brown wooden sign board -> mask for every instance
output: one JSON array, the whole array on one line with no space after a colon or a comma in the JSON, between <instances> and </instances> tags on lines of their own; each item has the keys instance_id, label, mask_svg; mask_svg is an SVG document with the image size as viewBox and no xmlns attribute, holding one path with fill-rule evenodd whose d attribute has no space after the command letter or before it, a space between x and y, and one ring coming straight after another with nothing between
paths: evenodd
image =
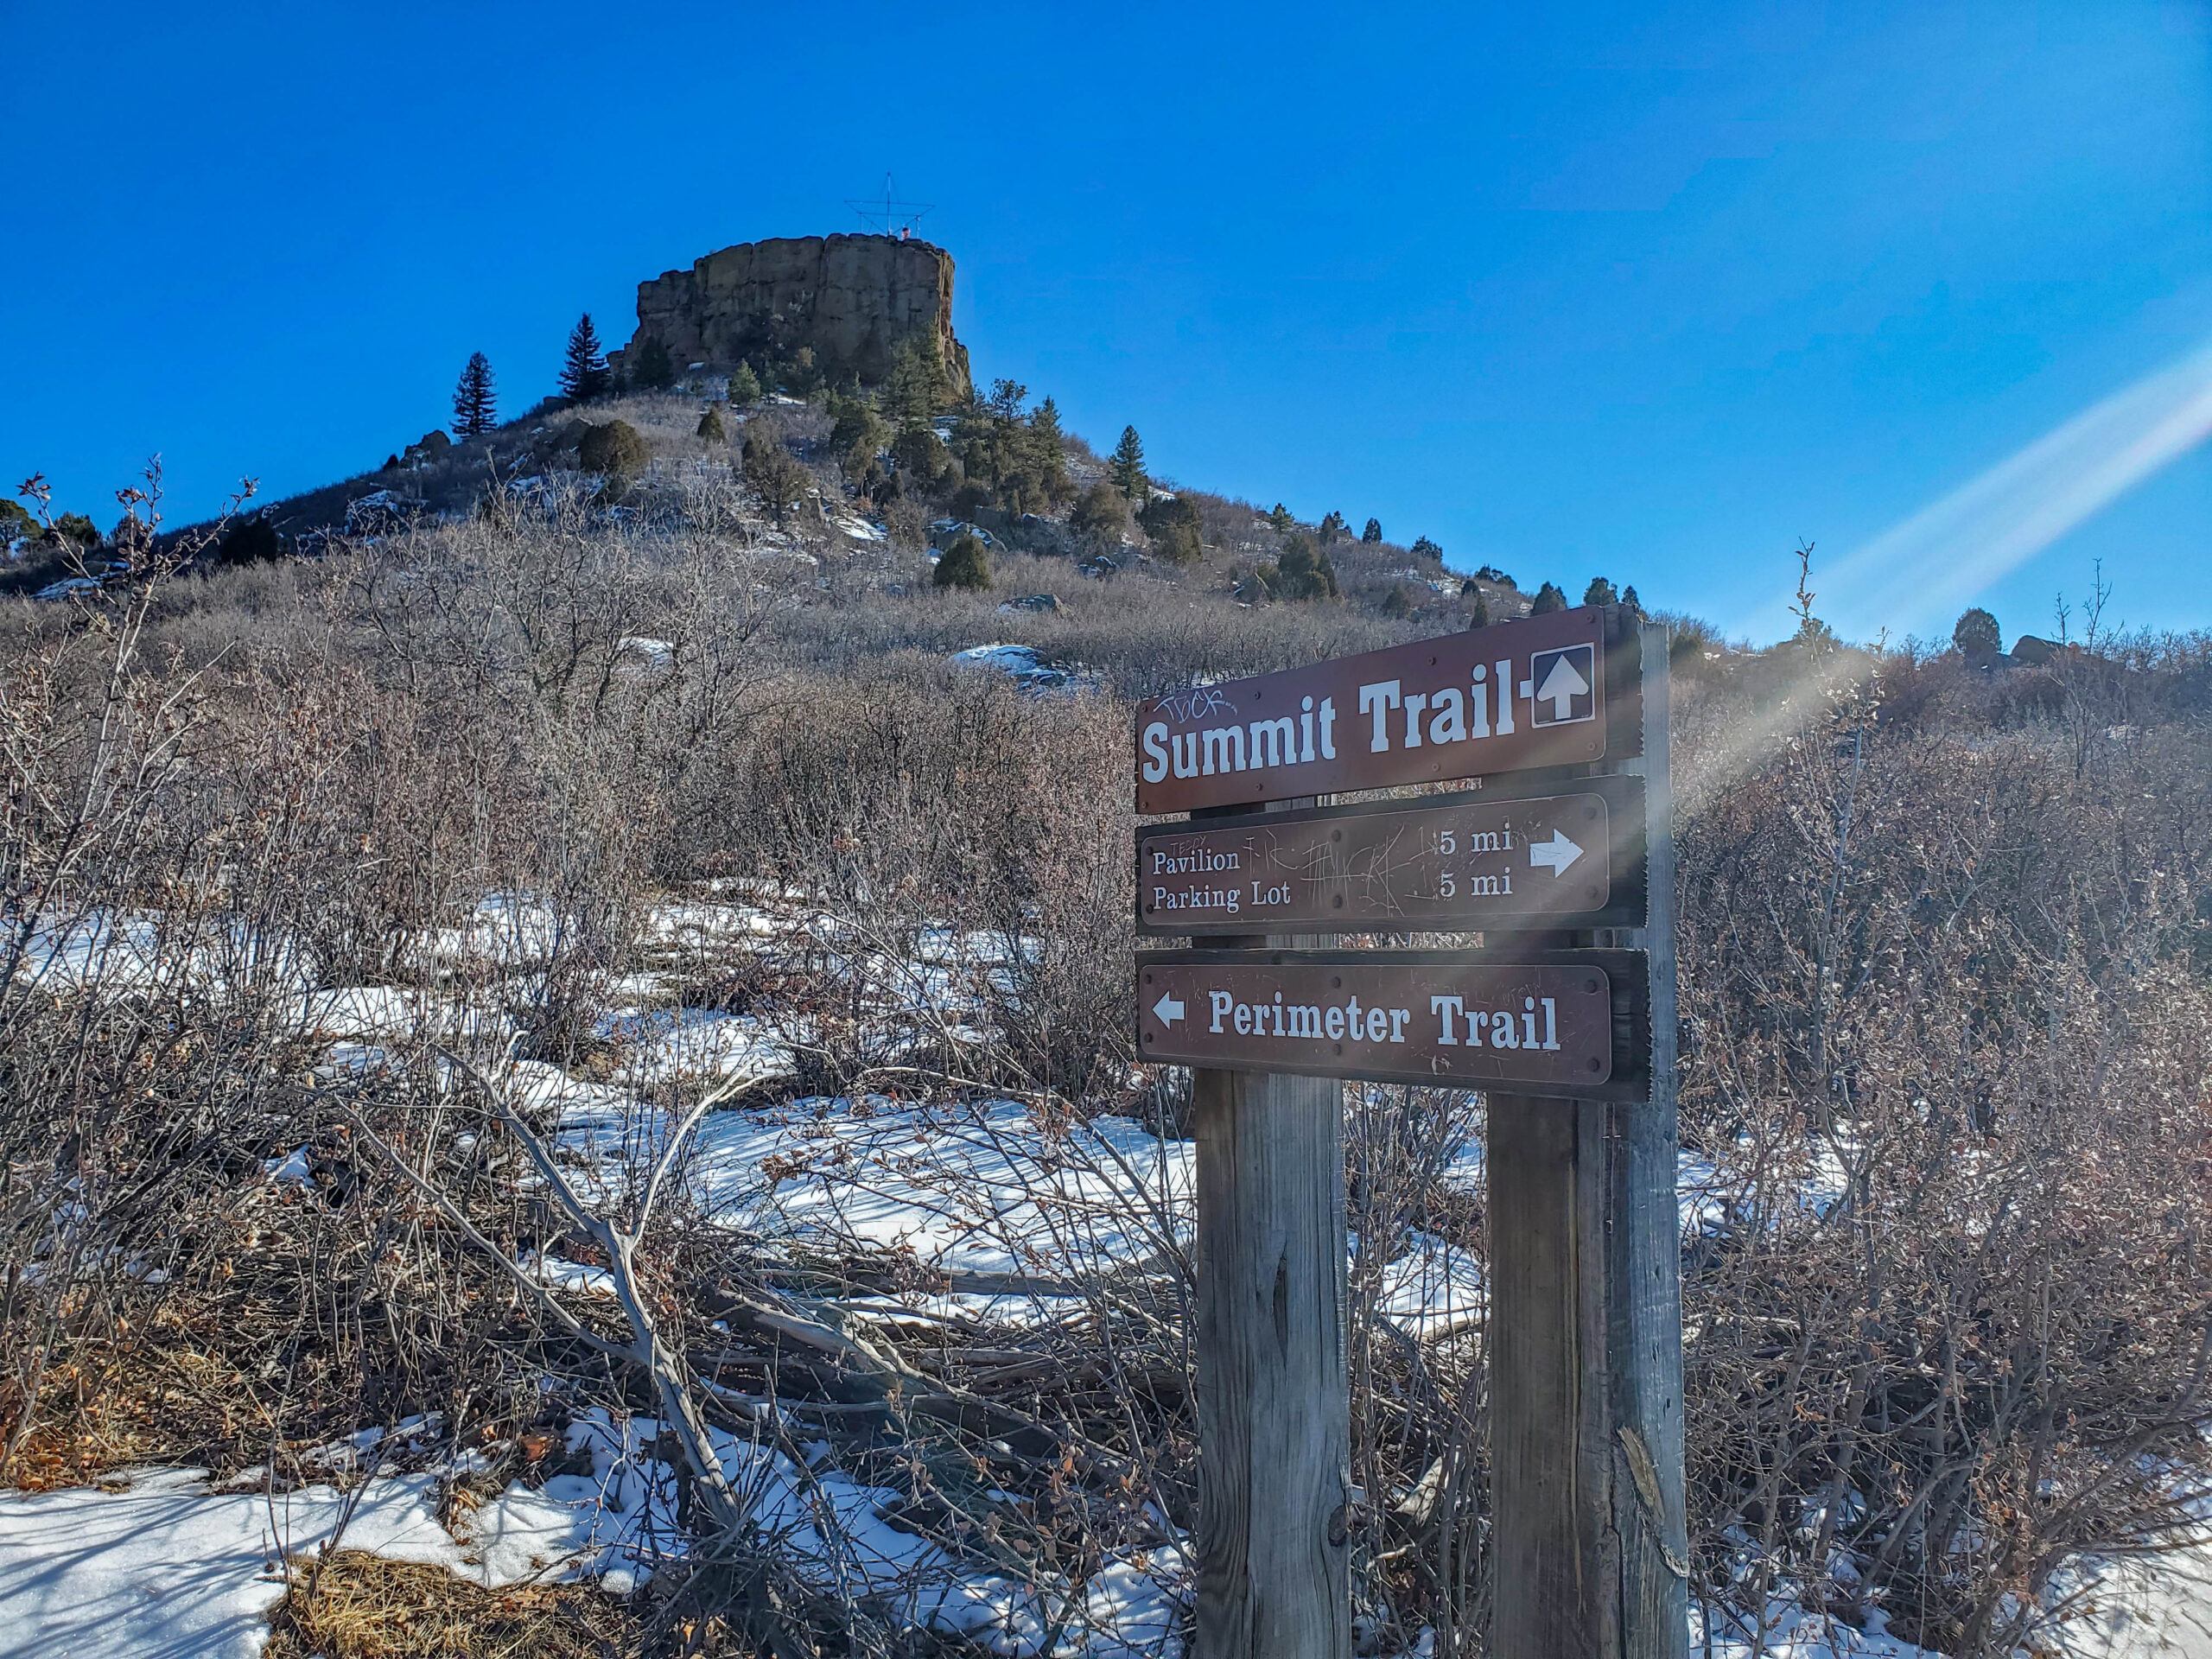
<instances>
[{"instance_id":1,"label":"brown wooden sign board","mask_svg":"<svg viewBox=\"0 0 2212 1659\"><path fill-rule=\"evenodd\" d=\"M1630 758L1642 752L1637 637L1634 615L1609 606L1562 611L1253 678L1179 691L1140 704L1136 714L1136 811L1147 816Z\"/></svg>"},{"instance_id":2,"label":"brown wooden sign board","mask_svg":"<svg viewBox=\"0 0 2212 1659\"><path fill-rule=\"evenodd\" d=\"M1195 937L1307 931L1412 932L1640 926L1644 923L1643 789L1640 778L1607 777L1577 780L1548 791L1515 784L1440 797L1288 812L1250 813L1140 828L1136 835L1137 928L1143 935Z\"/></svg>"},{"instance_id":3,"label":"brown wooden sign board","mask_svg":"<svg viewBox=\"0 0 2212 1659\"><path fill-rule=\"evenodd\" d=\"M1468 952L1197 951L1141 953L1137 959L1138 1053L1147 1062L1612 1101L1643 1101L1650 1087L1647 963L1643 952L1611 950L1533 952L1513 963Z\"/></svg>"}]
</instances>

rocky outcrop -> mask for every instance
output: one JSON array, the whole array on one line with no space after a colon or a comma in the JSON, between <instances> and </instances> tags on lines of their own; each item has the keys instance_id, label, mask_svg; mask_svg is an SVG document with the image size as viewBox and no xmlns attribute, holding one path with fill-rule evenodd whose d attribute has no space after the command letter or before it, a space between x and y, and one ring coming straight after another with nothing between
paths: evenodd
<instances>
[{"instance_id":1,"label":"rocky outcrop","mask_svg":"<svg viewBox=\"0 0 2212 1659\"><path fill-rule=\"evenodd\" d=\"M878 235L836 234L741 244L702 257L689 270L671 270L639 286L637 331L626 347L609 355L613 368L629 366L649 339L664 344L679 376L694 364L724 372L741 360L786 362L805 346L833 376L855 372L864 384L880 383L888 372L893 350L903 339L934 334L956 392L964 396L971 388L967 353L952 332L954 264L950 253L927 242Z\"/></svg>"}]
</instances>

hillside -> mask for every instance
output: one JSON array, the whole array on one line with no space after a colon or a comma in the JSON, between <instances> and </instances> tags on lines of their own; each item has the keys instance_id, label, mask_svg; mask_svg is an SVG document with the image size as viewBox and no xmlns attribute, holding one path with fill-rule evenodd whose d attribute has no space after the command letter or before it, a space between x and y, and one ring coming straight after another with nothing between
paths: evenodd
<instances>
[{"instance_id":1,"label":"hillside","mask_svg":"<svg viewBox=\"0 0 2212 1659\"><path fill-rule=\"evenodd\" d=\"M998 484L990 469L1008 427L1034 431L1034 410L1017 418L987 405L912 423L913 454L897 458L887 423L874 422L880 449L861 457L837 426L842 411L880 402L820 391L809 399L780 394L734 406L721 399L727 378L716 375L697 392L634 393L571 407L556 399L486 434L450 443L435 433L379 469L276 502L249 504L240 519L275 532L253 556L316 556L334 546L372 543L403 526L449 521L550 490L600 490L605 479L585 469L577 451L589 428L619 421L639 435L646 459L607 506L616 512L662 512L715 484L747 494L743 446L764 439L804 469L786 511L747 530L747 537L825 559L842 575L836 598L848 604L869 592L895 596L926 583L935 524L970 523L986 531L1001 569L995 586L1072 601L1076 583L1122 580L1167 585L1204 606L1265 603L1284 548L1302 545L1327 571L1338 591L1316 590L1307 627L1322 626L1322 611L1342 612L1355 630L1374 622L1421 634L1528 613L1533 599L1501 572L1450 570L1432 543L1408 547L1337 524L1301 524L1281 512L1149 476L1134 493L1109 487L1106 464L1078 437L1059 440L1055 488L1030 499ZM29 540L11 568L0 569L0 593L38 594L79 574L80 557L94 576L127 581L130 560L111 537L95 550ZM162 536L162 547L201 543L194 568L212 569L235 551L240 526L207 524ZM1197 510L1201 550L1193 557L1173 537L1169 518L1178 499ZM696 430L711 408L726 436L702 439ZM1088 610L1143 605L1136 594Z\"/></svg>"},{"instance_id":2,"label":"hillside","mask_svg":"<svg viewBox=\"0 0 2212 1659\"><path fill-rule=\"evenodd\" d=\"M6 1173L0 1421L0 1585L48 1643L93 1630L119 1659L245 1631L280 1656L448 1651L1175 1655L1188 1629L1197 1484L1189 1076L1132 1052L1131 698L1517 617L1535 596L1345 524L1306 524L1099 454L1016 387L963 404L916 374L729 401L717 380L556 406L199 532L119 533L67 594L0 607L0 1147ZM1686 1572L1711 1652L1995 1658L2111 1632L2118 1563L2187 1541L2211 1465L2205 1287L2212 1054L2212 639L2097 633L2023 667L1993 652L1853 649L1810 619L1795 640L1753 652L1672 618L1683 1050L1680 1189L1691 1455ZM1479 1653L1488 1579L1485 1099L1466 1091L1357 1085L1345 1091L1355 1481L1372 1498L1352 1575L1373 1654ZM346 1545L264 1572L264 1518L280 1505L297 1541Z\"/></svg>"}]
</instances>

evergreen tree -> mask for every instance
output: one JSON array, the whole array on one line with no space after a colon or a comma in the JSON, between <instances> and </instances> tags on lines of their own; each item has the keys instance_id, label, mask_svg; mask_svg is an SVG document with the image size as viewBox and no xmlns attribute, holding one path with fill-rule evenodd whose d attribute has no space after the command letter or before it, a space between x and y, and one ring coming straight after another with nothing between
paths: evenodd
<instances>
[{"instance_id":1,"label":"evergreen tree","mask_svg":"<svg viewBox=\"0 0 2212 1659\"><path fill-rule=\"evenodd\" d=\"M696 435L703 441L712 443L723 443L727 442L727 433L715 406L710 405L703 411L696 430Z\"/></svg>"},{"instance_id":2,"label":"evergreen tree","mask_svg":"<svg viewBox=\"0 0 2212 1659\"><path fill-rule=\"evenodd\" d=\"M472 353L462 372L454 395L454 421L453 429L457 436L466 438L491 431L496 424L495 390L493 372L486 356L480 351Z\"/></svg>"},{"instance_id":3,"label":"evergreen tree","mask_svg":"<svg viewBox=\"0 0 2212 1659\"><path fill-rule=\"evenodd\" d=\"M1640 601L1633 584L1622 589L1619 601L1623 606L1640 617L1643 614Z\"/></svg>"},{"instance_id":4,"label":"evergreen tree","mask_svg":"<svg viewBox=\"0 0 2212 1659\"><path fill-rule=\"evenodd\" d=\"M589 313L582 314L569 336L558 382L563 394L573 403L586 403L602 396L607 389L608 378L607 364Z\"/></svg>"},{"instance_id":5,"label":"evergreen tree","mask_svg":"<svg viewBox=\"0 0 2212 1659\"><path fill-rule=\"evenodd\" d=\"M1154 556L1179 567L1198 563L1204 557L1203 517L1196 502L1187 496L1179 495L1173 498L1153 500L1136 515L1151 539Z\"/></svg>"},{"instance_id":6,"label":"evergreen tree","mask_svg":"<svg viewBox=\"0 0 2212 1659\"><path fill-rule=\"evenodd\" d=\"M583 471L601 474L617 493L627 488L629 481L643 475L649 460L649 450L641 435L626 421L616 420L590 425L580 438L578 448L579 465Z\"/></svg>"},{"instance_id":7,"label":"evergreen tree","mask_svg":"<svg viewBox=\"0 0 2212 1659\"><path fill-rule=\"evenodd\" d=\"M1554 583L1548 581L1541 584L1533 601L1530 614L1540 615L1564 610L1568 607L1564 592Z\"/></svg>"},{"instance_id":8,"label":"evergreen tree","mask_svg":"<svg viewBox=\"0 0 2212 1659\"><path fill-rule=\"evenodd\" d=\"M101 543L100 532L88 516L81 513L64 513L53 520L50 534L53 538L67 543L86 550L97 548Z\"/></svg>"},{"instance_id":9,"label":"evergreen tree","mask_svg":"<svg viewBox=\"0 0 2212 1659\"><path fill-rule=\"evenodd\" d=\"M1349 536L1348 524L1341 512L1332 510L1324 518L1319 527L1319 534L1322 545L1325 547L1340 539L1347 539Z\"/></svg>"},{"instance_id":10,"label":"evergreen tree","mask_svg":"<svg viewBox=\"0 0 2212 1659\"><path fill-rule=\"evenodd\" d=\"M1425 535L1419 537L1409 550L1413 556L1419 559L1425 559L1441 564L1443 558L1443 549Z\"/></svg>"},{"instance_id":11,"label":"evergreen tree","mask_svg":"<svg viewBox=\"0 0 2212 1659\"><path fill-rule=\"evenodd\" d=\"M734 404L749 404L759 401L762 394L760 381L752 365L747 362L741 361L728 377L728 398Z\"/></svg>"},{"instance_id":12,"label":"evergreen tree","mask_svg":"<svg viewBox=\"0 0 2212 1659\"><path fill-rule=\"evenodd\" d=\"M1127 500L1110 483L1103 481L1092 486L1078 500L1070 516L1070 528L1077 534L1117 543L1128 526L1129 511Z\"/></svg>"},{"instance_id":13,"label":"evergreen tree","mask_svg":"<svg viewBox=\"0 0 2212 1659\"><path fill-rule=\"evenodd\" d=\"M283 556L283 543L278 533L266 518L258 513L238 518L229 526L213 550L216 563L235 565L276 561Z\"/></svg>"},{"instance_id":14,"label":"evergreen tree","mask_svg":"<svg viewBox=\"0 0 2212 1659\"><path fill-rule=\"evenodd\" d=\"M742 472L779 527L785 522L786 515L804 499L812 476L779 441L764 435L747 437L742 450Z\"/></svg>"},{"instance_id":15,"label":"evergreen tree","mask_svg":"<svg viewBox=\"0 0 2212 1659\"><path fill-rule=\"evenodd\" d=\"M1462 591L1471 594L1468 613L1468 627L1472 629L1489 626L1492 620L1487 598L1470 582Z\"/></svg>"},{"instance_id":16,"label":"evergreen tree","mask_svg":"<svg viewBox=\"0 0 2212 1659\"><path fill-rule=\"evenodd\" d=\"M1270 523L1279 534L1288 535L1295 527L1295 518L1280 500L1267 515Z\"/></svg>"},{"instance_id":17,"label":"evergreen tree","mask_svg":"<svg viewBox=\"0 0 2212 1659\"><path fill-rule=\"evenodd\" d=\"M951 389L938 343L933 334L910 336L893 347L890 368L884 385L883 401L886 412L902 427L926 423L951 401Z\"/></svg>"},{"instance_id":18,"label":"evergreen tree","mask_svg":"<svg viewBox=\"0 0 2212 1659\"><path fill-rule=\"evenodd\" d=\"M973 535L964 531L958 535L939 558L933 574L933 583L939 588L957 588L970 590L988 590L993 584L988 556L981 542Z\"/></svg>"},{"instance_id":19,"label":"evergreen tree","mask_svg":"<svg viewBox=\"0 0 2212 1659\"><path fill-rule=\"evenodd\" d=\"M836 397L831 401L832 427L830 444L849 475L858 477L892 440L892 431L870 404L860 400Z\"/></svg>"},{"instance_id":20,"label":"evergreen tree","mask_svg":"<svg viewBox=\"0 0 2212 1659\"><path fill-rule=\"evenodd\" d=\"M1592 579L1586 588L1581 602L1585 606L1596 606L1611 605L1618 602L1618 594L1611 581L1600 575Z\"/></svg>"},{"instance_id":21,"label":"evergreen tree","mask_svg":"<svg viewBox=\"0 0 2212 1659\"><path fill-rule=\"evenodd\" d=\"M1272 594L1291 600L1311 600L1338 597L1339 590L1333 566L1325 551L1320 551L1309 536L1294 532L1288 537L1274 566L1274 576L1267 583Z\"/></svg>"},{"instance_id":22,"label":"evergreen tree","mask_svg":"<svg viewBox=\"0 0 2212 1659\"><path fill-rule=\"evenodd\" d=\"M1378 518L1371 517L1366 523L1360 539L1363 544L1380 544L1383 538L1382 530Z\"/></svg>"},{"instance_id":23,"label":"evergreen tree","mask_svg":"<svg viewBox=\"0 0 2212 1659\"><path fill-rule=\"evenodd\" d=\"M1955 645L1969 662L1986 661L2000 653L2001 636L1998 622L1992 613L1980 607L1973 607L1962 613L1955 626L1953 637Z\"/></svg>"},{"instance_id":24,"label":"evergreen tree","mask_svg":"<svg viewBox=\"0 0 2212 1659\"><path fill-rule=\"evenodd\" d=\"M955 468L951 455L930 425L925 423L908 426L894 439L892 448L894 463L912 474L923 490L934 493L948 488L954 479Z\"/></svg>"},{"instance_id":25,"label":"evergreen tree","mask_svg":"<svg viewBox=\"0 0 2212 1659\"><path fill-rule=\"evenodd\" d=\"M674 385L675 372L672 359L665 344L655 338L649 340L637 351L632 366L632 379L639 389L649 391L665 391Z\"/></svg>"},{"instance_id":26,"label":"evergreen tree","mask_svg":"<svg viewBox=\"0 0 2212 1659\"><path fill-rule=\"evenodd\" d=\"M1116 486L1124 496L1134 499L1142 496L1147 489L1144 453L1140 437L1133 425L1126 425L1109 464L1109 475Z\"/></svg>"},{"instance_id":27,"label":"evergreen tree","mask_svg":"<svg viewBox=\"0 0 2212 1659\"><path fill-rule=\"evenodd\" d=\"M1048 396L1033 410L1028 422L1031 464L1036 474L1041 493L1048 505L1055 507L1070 499L1073 489L1065 470L1065 442L1055 402Z\"/></svg>"}]
</instances>

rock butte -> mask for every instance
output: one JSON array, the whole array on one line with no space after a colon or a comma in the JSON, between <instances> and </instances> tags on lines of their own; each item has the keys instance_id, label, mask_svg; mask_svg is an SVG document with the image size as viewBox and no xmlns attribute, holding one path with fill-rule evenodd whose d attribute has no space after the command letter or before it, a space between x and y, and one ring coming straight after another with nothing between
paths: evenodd
<instances>
[{"instance_id":1,"label":"rock butte","mask_svg":"<svg viewBox=\"0 0 2212 1659\"><path fill-rule=\"evenodd\" d=\"M893 347L910 336L935 334L956 393L965 397L971 387L967 352L955 336L950 318L955 264L949 252L927 242L887 236L842 233L741 244L702 256L688 270L674 270L639 285L637 329L627 347L609 354L613 367L626 368L645 341L657 338L666 346L679 375L694 364L721 372L756 353L787 356L807 345L833 376L851 370L865 383L879 383L887 375Z\"/></svg>"}]
</instances>

